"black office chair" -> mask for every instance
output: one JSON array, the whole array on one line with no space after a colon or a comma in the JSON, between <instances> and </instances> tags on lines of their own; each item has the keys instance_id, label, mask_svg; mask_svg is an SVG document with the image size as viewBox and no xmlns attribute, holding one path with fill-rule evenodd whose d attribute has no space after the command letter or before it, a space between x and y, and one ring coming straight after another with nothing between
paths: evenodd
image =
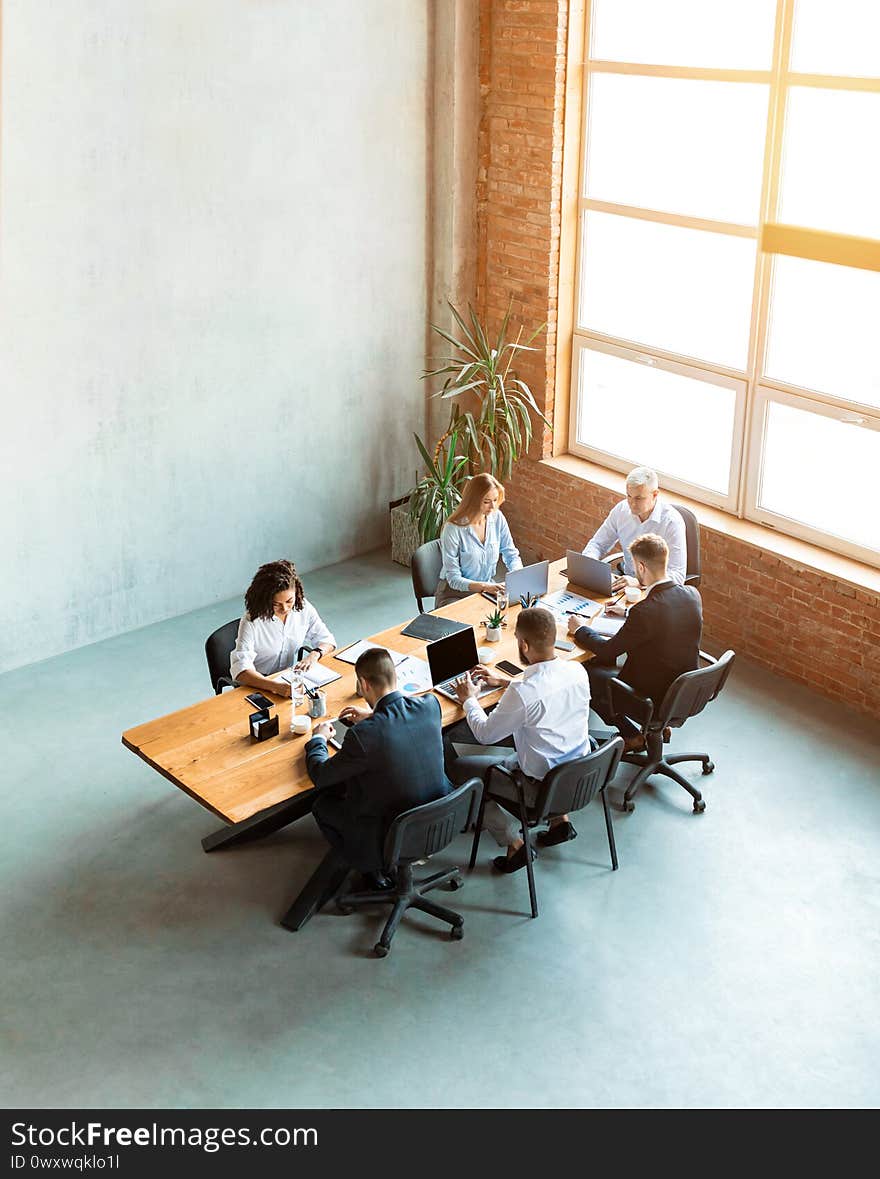
<instances>
[{"instance_id":1,"label":"black office chair","mask_svg":"<svg viewBox=\"0 0 880 1179\"><path fill-rule=\"evenodd\" d=\"M444 797L409 810L394 820L385 838L383 871L396 882L390 889L343 894L337 897L336 906L342 912L347 913L358 907L376 904L390 904L394 906L374 950L377 957L384 957L389 953L394 935L406 910L413 907L451 925L450 936L454 941L463 938L463 919L460 914L426 899L424 894L447 883L456 890L463 884L458 867L436 873L420 881L413 880L414 863L425 859L446 847L458 833L470 826L478 806L483 787L479 778L473 778Z\"/></svg>"},{"instance_id":2,"label":"black office chair","mask_svg":"<svg viewBox=\"0 0 880 1179\"><path fill-rule=\"evenodd\" d=\"M216 695L221 694L224 688L238 686L229 674L231 654L236 644L239 619L234 619L213 632L205 642L205 651L211 682Z\"/></svg>"},{"instance_id":3,"label":"black office chair","mask_svg":"<svg viewBox=\"0 0 880 1179\"><path fill-rule=\"evenodd\" d=\"M420 613L424 613L423 597L435 597L442 567L442 556L440 540L435 539L420 546L413 555L411 563L411 573L413 588Z\"/></svg>"},{"instance_id":4,"label":"black office chair","mask_svg":"<svg viewBox=\"0 0 880 1179\"><path fill-rule=\"evenodd\" d=\"M498 802L520 819L523 842L529 844L528 829L546 823L550 818L573 813L585 807L599 794L602 801L613 871L619 867L606 793L606 788L616 773L623 750L623 739L615 736L592 753L557 766L542 780L542 787L533 807L526 806L522 784L517 774L500 765L490 767L485 776L486 782L473 841L469 870L474 869L482 832L485 803L490 799ZM492 773L504 775L514 786L517 797L513 800L491 793ZM528 854L526 863L532 918L539 916L532 859Z\"/></svg>"},{"instance_id":5,"label":"black office chair","mask_svg":"<svg viewBox=\"0 0 880 1179\"><path fill-rule=\"evenodd\" d=\"M699 587L701 580L701 560L699 523L695 514L688 508L678 504L671 504L684 520L686 536L686 575L684 584Z\"/></svg>"},{"instance_id":6,"label":"black office chair","mask_svg":"<svg viewBox=\"0 0 880 1179\"><path fill-rule=\"evenodd\" d=\"M621 808L630 814L635 808L632 799L644 781L656 773L676 782L692 796L694 813L704 813L706 805L700 792L672 766L687 762L701 762L703 775L711 774L715 767L708 754L686 752L663 757L663 730L680 727L687 719L700 713L721 691L728 678L735 656L731 649L716 659L702 651L699 656L710 665L681 674L669 687L659 708L655 711L653 701L634 692L632 688L615 678L611 682L612 701L618 714L642 717L642 732L646 741L646 750L624 754L623 761L640 767L639 772L627 787Z\"/></svg>"}]
</instances>

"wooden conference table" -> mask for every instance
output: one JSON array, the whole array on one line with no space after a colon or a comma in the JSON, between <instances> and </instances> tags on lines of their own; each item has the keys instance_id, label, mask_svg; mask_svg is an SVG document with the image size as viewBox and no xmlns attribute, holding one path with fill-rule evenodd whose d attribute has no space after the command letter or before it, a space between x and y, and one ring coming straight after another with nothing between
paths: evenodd
<instances>
[{"instance_id":1,"label":"wooden conference table","mask_svg":"<svg viewBox=\"0 0 880 1179\"><path fill-rule=\"evenodd\" d=\"M256 839L278 830L310 811L312 785L307 773L304 749L309 737L290 734L291 699L278 696L279 735L258 743L250 739L248 719L254 707L244 698L251 689L243 686L125 731L122 736L123 744L227 825L201 841L206 853ZM480 595L473 595L437 610L435 614L475 625L479 649L492 648L492 664L500 659L519 660L513 629L520 605L511 603L506 613L507 625L499 643L485 644L481 623L490 611L490 603ZM336 717L345 706L362 703L355 693L354 666L331 656L321 661L343 677L325 687L328 718ZM368 642L424 658L426 642L400 634L409 620L368 638ZM464 712L458 704L439 696L444 727L460 719ZM549 591L564 589L568 584L560 571L566 563L563 558L550 566ZM571 653L559 652L560 658L590 659L590 654L576 647ZM500 699L501 690L480 700L487 707ZM591 597L575 585L570 589ZM599 613L601 605L585 620ZM304 703L297 710L306 713Z\"/></svg>"}]
</instances>

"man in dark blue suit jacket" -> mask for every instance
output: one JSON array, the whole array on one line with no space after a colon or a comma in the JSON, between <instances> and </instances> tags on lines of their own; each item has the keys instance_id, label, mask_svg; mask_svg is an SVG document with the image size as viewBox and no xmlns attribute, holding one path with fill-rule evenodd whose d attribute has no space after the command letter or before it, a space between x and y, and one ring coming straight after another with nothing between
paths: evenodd
<instances>
[{"instance_id":1,"label":"man in dark blue suit jacket","mask_svg":"<svg viewBox=\"0 0 880 1179\"><path fill-rule=\"evenodd\" d=\"M384 838L393 819L405 811L448 794L453 789L445 774L440 705L435 696L407 697L398 691L396 673L390 654L380 647L364 651L355 664L358 690L370 707L366 709L348 707L341 712L340 719L352 725L335 757L329 758L327 740L334 732L327 721L317 726L313 737L306 746L307 769L313 784L321 790L313 805L313 813L327 840L338 849L353 868L366 873L377 873L382 870Z\"/></svg>"}]
</instances>

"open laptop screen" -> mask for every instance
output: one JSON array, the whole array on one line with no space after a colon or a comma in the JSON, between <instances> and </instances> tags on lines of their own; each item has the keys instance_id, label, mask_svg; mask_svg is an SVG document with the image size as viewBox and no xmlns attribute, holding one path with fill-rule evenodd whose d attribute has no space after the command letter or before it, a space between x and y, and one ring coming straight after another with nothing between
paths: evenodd
<instances>
[{"instance_id":1,"label":"open laptop screen","mask_svg":"<svg viewBox=\"0 0 880 1179\"><path fill-rule=\"evenodd\" d=\"M433 685L438 685L473 668L478 662L476 639L473 627L467 628L427 645L427 656Z\"/></svg>"}]
</instances>

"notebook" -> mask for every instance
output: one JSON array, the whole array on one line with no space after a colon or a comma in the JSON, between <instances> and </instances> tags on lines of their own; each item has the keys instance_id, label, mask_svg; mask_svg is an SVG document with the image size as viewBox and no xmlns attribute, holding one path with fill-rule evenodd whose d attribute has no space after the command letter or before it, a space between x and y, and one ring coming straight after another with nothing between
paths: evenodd
<instances>
[{"instance_id":1,"label":"notebook","mask_svg":"<svg viewBox=\"0 0 880 1179\"><path fill-rule=\"evenodd\" d=\"M300 674L303 681L310 689L321 688L342 678L340 673L332 670L318 663L312 666L308 671L295 674ZM281 673L280 678L290 683L294 674L293 668Z\"/></svg>"},{"instance_id":2,"label":"notebook","mask_svg":"<svg viewBox=\"0 0 880 1179\"><path fill-rule=\"evenodd\" d=\"M428 641L434 641L464 629L470 629L469 624L427 613L421 613L400 632L404 635Z\"/></svg>"}]
</instances>

